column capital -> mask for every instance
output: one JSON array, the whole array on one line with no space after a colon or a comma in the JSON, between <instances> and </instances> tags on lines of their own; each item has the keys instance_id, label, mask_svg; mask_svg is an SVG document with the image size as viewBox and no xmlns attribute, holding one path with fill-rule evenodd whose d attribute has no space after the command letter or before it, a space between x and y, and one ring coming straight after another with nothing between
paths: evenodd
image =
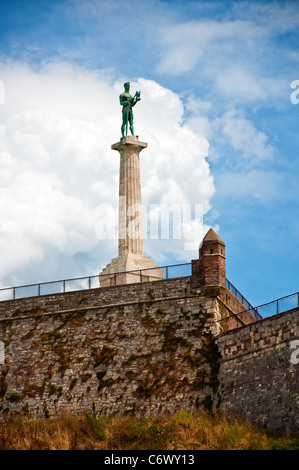
<instances>
[{"instance_id":1,"label":"column capital","mask_svg":"<svg viewBox=\"0 0 299 470\"><path fill-rule=\"evenodd\" d=\"M140 152L143 148L147 148L148 144L144 142L139 141L139 140L138 136L125 136L120 139L120 141L112 145L111 144L111 149L119 151L126 147L129 148L132 146L137 148Z\"/></svg>"}]
</instances>

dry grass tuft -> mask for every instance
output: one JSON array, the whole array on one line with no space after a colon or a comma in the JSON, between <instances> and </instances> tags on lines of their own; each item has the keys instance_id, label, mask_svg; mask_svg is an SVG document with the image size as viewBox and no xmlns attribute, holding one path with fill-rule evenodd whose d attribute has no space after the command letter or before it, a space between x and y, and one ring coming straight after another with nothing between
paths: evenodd
<instances>
[{"instance_id":1,"label":"dry grass tuft","mask_svg":"<svg viewBox=\"0 0 299 470\"><path fill-rule=\"evenodd\" d=\"M237 420L229 420L222 414L211 415L206 413L191 414L187 412L181 412L169 417L143 420L133 416L119 417L106 417L94 414L77 416L62 414L56 419L29 420L24 418L8 418L0 422L0 450L200 450L267 450L276 449L299 450L299 438L292 439L286 436L274 437L248 423Z\"/></svg>"}]
</instances>

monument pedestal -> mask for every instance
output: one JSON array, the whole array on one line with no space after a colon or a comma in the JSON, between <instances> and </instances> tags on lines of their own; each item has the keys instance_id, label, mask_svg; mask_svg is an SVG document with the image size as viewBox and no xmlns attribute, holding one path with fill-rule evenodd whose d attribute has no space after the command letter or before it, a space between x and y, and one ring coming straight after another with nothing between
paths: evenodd
<instances>
[{"instance_id":1,"label":"monument pedestal","mask_svg":"<svg viewBox=\"0 0 299 470\"><path fill-rule=\"evenodd\" d=\"M120 142L115 143L111 146L112 150L117 150L120 155L119 194L119 210L118 257L113 259L103 270L100 274L100 286L102 287L163 279L164 275L164 271L155 264L150 258L143 255L143 245L142 206L140 176L140 170L139 155L142 149L147 148L147 143L140 142L137 136L127 136L121 138Z\"/></svg>"},{"instance_id":2,"label":"monument pedestal","mask_svg":"<svg viewBox=\"0 0 299 470\"><path fill-rule=\"evenodd\" d=\"M149 257L128 253L115 258L102 270L100 277L100 287L106 287L125 284L134 283L145 282L164 279L164 271L154 262Z\"/></svg>"}]
</instances>

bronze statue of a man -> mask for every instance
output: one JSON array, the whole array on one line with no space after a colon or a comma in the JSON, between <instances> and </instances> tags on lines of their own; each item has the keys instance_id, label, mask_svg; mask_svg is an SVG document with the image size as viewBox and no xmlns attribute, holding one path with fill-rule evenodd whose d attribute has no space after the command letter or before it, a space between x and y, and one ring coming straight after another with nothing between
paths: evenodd
<instances>
[{"instance_id":1,"label":"bronze statue of a man","mask_svg":"<svg viewBox=\"0 0 299 470\"><path fill-rule=\"evenodd\" d=\"M140 99L141 101L140 95L140 91L135 93L134 97L131 96L130 91L130 82L125 82L124 87L125 91L120 95L119 99L122 106L122 122L121 131L123 137L128 135L128 122L130 125L130 130L132 135L134 136L133 117L133 113L132 108Z\"/></svg>"}]
</instances>

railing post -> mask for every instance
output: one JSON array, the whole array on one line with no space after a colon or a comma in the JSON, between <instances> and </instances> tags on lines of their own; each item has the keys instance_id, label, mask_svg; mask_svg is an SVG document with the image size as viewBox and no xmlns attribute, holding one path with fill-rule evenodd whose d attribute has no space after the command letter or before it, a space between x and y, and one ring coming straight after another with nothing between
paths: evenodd
<instances>
[{"instance_id":1,"label":"railing post","mask_svg":"<svg viewBox=\"0 0 299 470\"><path fill-rule=\"evenodd\" d=\"M91 289L91 278L89 275L88 280L88 288Z\"/></svg>"},{"instance_id":2,"label":"railing post","mask_svg":"<svg viewBox=\"0 0 299 470\"><path fill-rule=\"evenodd\" d=\"M38 285L38 296L40 296L40 282Z\"/></svg>"},{"instance_id":3,"label":"railing post","mask_svg":"<svg viewBox=\"0 0 299 470\"><path fill-rule=\"evenodd\" d=\"M168 266L166 266L166 279L168 279Z\"/></svg>"},{"instance_id":4,"label":"railing post","mask_svg":"<svg viewBox=\"0 0 299 470\"><path fill-rule=\"evenodd\" d=\"M13 299L15 299L15 287L13 287Z\"/></svg>"},{"instance_id":5,"label":"railing post","mask_svg":"<svg viewBox=\"0 0 299 470\"><path fill-rule=\"evenodd\" d=\"M65 294L65 280L63 280L63 291Z\"/></svg>"}]
</instances>

